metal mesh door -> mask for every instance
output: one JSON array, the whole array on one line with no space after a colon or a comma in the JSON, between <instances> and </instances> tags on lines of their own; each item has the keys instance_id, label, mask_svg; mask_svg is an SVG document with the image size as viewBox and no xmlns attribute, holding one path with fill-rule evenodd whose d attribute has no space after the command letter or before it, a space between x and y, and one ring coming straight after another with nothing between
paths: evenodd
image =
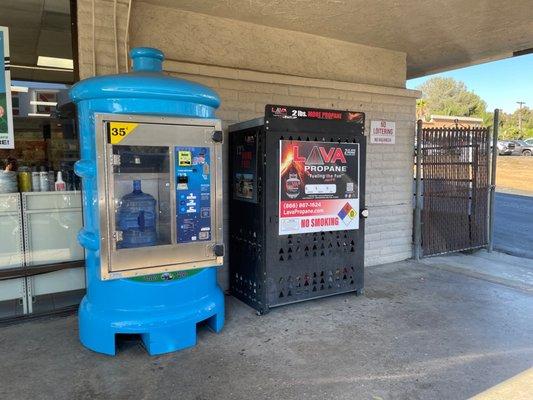
<instances>
[{"instance_id":1,"label":"metal mesh door","mask_svg":"<svg viewBox=\"0 0 533 400\"><path fill-rule=\"evenodd\" d=\"M426 256L481 247L487 245L487 220L489 179L488 166L490 145L488 128L430 128L422 129L420 148L421 160L422 194L422 255Z\"/></svg>"},{"instance_id":2,"label":"metal mesh door","mask_svg":"<svg viewBox=\"0 0 533 400\"><path fill-rule=\"evenodd\" d=\"M279 235L278 193L279 167L273 163L272 168L266 169L266 197L274 200L266 204L266 232L268 239L266 250L266 259L267 281L266 294L269 306L276 306L314 298L353 291L360 291L363 287L364 243L364 219L361 219L359 229L286 235ZM360 207L364 209L365 199L365 182L366 144L364 136L347 133L326 136L324 133L310 133L300 136L285 132L268 132L267 137L267 151L273 160L279 160L279 141L286 139L299 141L351 143L358 143L360 147Z\"/></svg>"}]
</instances>

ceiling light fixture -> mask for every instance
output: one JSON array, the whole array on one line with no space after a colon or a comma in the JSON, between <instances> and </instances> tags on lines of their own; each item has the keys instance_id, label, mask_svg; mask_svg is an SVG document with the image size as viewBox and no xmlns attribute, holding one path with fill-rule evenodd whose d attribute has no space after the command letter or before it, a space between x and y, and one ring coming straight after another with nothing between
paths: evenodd
<instances>
[{"instance_id":1,"label":"ceiling light fixture","mask_svg":"<svg viewBox=\"0 0 533 400\"><path fill-rule=\"evenodd\" d=\"M73 70L73 60L71 59L51 57L42 56L38 56L38 58L37 65L43 67L51 67L64 69Z\"/></svg>"},{"instance_id":2,"label":"ceiling light fixture","mask_svg":"<svg viewBox=\"0 0 533 400\"><path fill-rule=\"evenodd\" d=\"M27 93L29 89L28 87L12 85L11 88L11 90L12 92Z\"/></svg>"},{"instance_id":3,"label":"ceiling light fixture","mask_svg":"<svg viewBox=\"0 0 533 400\"><path fill-rule=\"evenodd\" d=\"M28 117L50 117L50 113L27 113Z\"/></svg>"},{"instance_id":4,"label":"ceiling light fixture","mask_svg":"<svg viewBox=\"0 0 533 400\"><path fill-rule=\"evenodd\" d=\"M30 104L33 105L51 106L57 106L57 102L41 101L30 101Z\"/></svg>"}]
</instances>

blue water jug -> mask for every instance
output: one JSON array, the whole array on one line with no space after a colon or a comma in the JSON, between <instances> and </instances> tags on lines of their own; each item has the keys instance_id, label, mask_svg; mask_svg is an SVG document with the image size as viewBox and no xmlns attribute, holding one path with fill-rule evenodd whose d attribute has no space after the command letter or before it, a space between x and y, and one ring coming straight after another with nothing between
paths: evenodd
<instances>
[{"instance_id":1,"label":"blue water jug","mask_svg":"<svg viewBox=\"0 0 533 400\"><path fill-rule=\"evenodd\" d=\"M118 230L122 231L122 241L117 242L117 248L131 248L153 246L157 244L156 215L156 201L153 196L141 191L141 180L133 180L133 192L122 197L118 211L116 224Z\"/></svg>"}]
</instances>

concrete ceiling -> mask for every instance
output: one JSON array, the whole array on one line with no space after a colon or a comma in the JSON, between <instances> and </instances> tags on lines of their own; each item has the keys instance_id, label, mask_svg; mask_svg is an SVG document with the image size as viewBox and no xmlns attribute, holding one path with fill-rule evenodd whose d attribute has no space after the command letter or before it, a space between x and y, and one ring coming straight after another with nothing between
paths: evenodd
<instances>
[{"instance_id":1,"label":"concrete ceiling","mask_svg":"<svg viewBox=\"0 0 533 400\"><path fill-rule=\"evenodd\" d=\"M9 30L11 64L32 67L37 67L38 55L72 59L70 0L1 0L0 26L7 26ZM67 72L51 71L35 69L26 69L11 67L11 79L56 82L64 82L68 83L73 81L73 72Z\"/></svg>"},{"instance_id":2,"label":"concrete ceiling","mask_svg":"<svg viewBox=\"0 0 533 400\"><path fill-rule=\"evenodd\" d=\"M407 77L411 78L483 62L512 56L514 52L518 52L533 48L533 5L531 0L502 0L497 2L489 0L326 0L144 0L144 2L285 29L299 31L361 44L405 52L407 56Z\"/></svg>"}]
</instances>

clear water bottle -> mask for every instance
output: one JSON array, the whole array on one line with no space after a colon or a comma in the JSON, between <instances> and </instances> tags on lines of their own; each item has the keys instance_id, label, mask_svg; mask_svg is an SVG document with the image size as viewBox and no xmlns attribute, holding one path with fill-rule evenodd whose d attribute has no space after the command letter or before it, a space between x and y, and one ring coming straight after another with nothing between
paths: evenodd
<instances>
[{"instance_id":1,"label":"clear water bottle","mask_svg":"<svg viewBox=\"0 0 533 400\"><path fill-rule=\"evenodd\" d=\"M131 248L153 246L157 244L156 215L156 201L153 196L142 192L140 180L133 180L133 192L122 197L117 215L116 225L118 230L122 231L122 240L117 243L117 248Z\"/></svg>"},{"instance_id":2,"label":"clear water bottle","mask_svg":"<svg viewBox=\"0 0 533 400\"><path fill-rule=\"evenodd\" d=\"M40 190L40 172L38 171L32 171L32 191L37 192L41 191Z\"/></svg>"},{"instance_id":3,"label":"clear water bottle","mask_svg":"<svg viewBox=\"0 0 533 400\"><path fill-rule=\"evenodd\" d=\"M50 187L49 179L49 175L47 171L43 170L39 172L40 181L39 185L41 193L42 192L49 191L49 185Z\"/></svg>"}]
</instances>

